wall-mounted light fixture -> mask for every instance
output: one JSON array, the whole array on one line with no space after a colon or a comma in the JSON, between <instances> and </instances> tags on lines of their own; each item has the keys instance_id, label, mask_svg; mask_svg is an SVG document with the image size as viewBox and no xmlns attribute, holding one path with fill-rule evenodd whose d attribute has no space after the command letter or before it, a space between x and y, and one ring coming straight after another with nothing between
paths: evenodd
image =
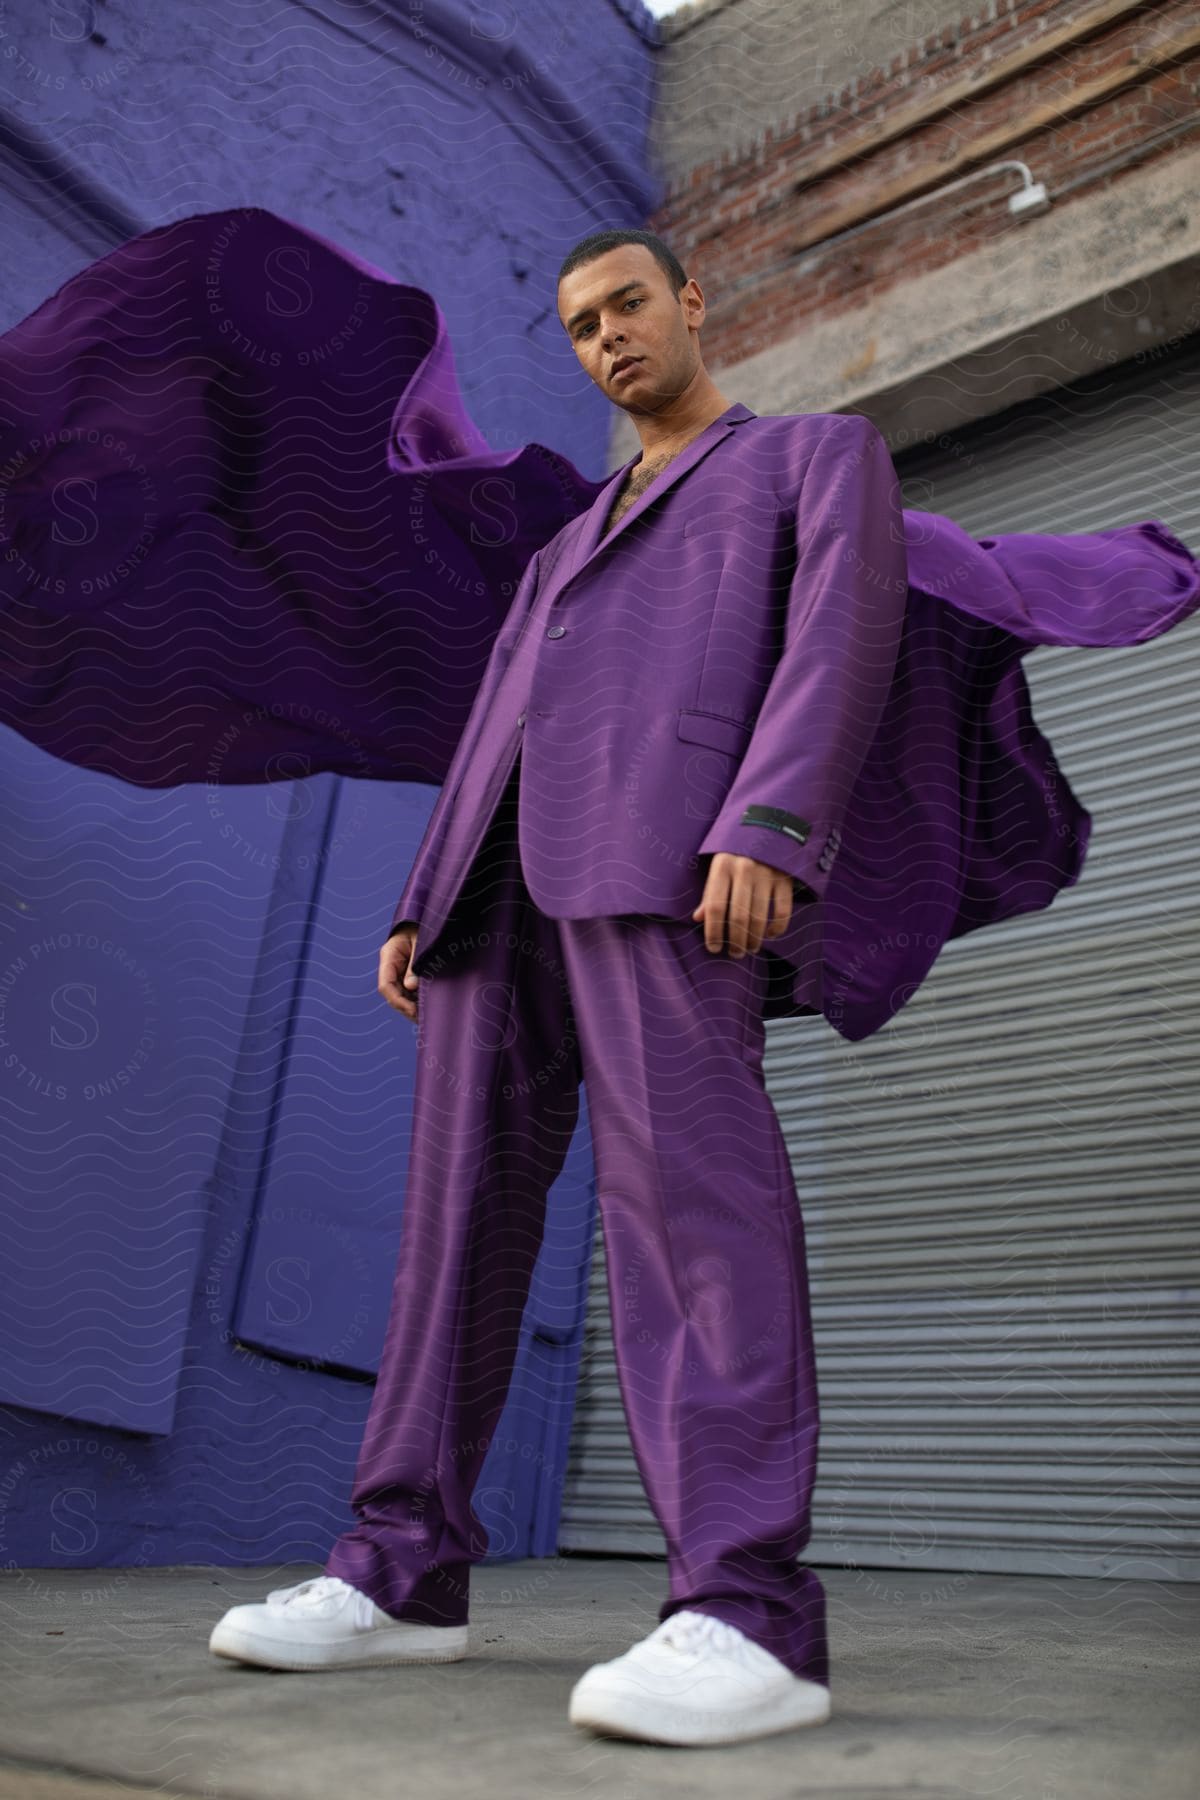
<instances>
[{"instance_id":1,"label":"wall-mounted light fixture","mask_svg":"<svg viewBox=\"0 0 1200 1800\"><path fill-rule=\"evenodd\" d=\"M996 165L1019 168L1023 173L1024 181L1022 186L1009 196L1008 202L1010 213L1017 215L1047 210L1050 204L1048 193L1044 184L1034 182L1026 165L1020 162Z\"/></svg>"},{"instance_id":2,"label":"wall-mounted light fixture","mask_svg":"<svg viewBox=\"0 0 1200 1800\"><path fill-rule=\"evenodd\" d=\"M1045 185L1034 180L1028 167L1023 161L1008 159L984 166L940 187L803 248L798 254L793 266L803 268L809 257L820 258L828 249L884 222L942 197L970 183L1001 171L1014 170L1022 175L1022 186L1008 196L1008 210L1012 215L1023 218L1046 211L1052 203Z\"/></svg>"}]
</instances>

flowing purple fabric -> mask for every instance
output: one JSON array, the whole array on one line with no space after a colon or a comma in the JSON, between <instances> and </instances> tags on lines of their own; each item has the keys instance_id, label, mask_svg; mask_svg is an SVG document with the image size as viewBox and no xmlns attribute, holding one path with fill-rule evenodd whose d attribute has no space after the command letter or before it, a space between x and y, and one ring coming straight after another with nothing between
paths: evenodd
<instances>
[{"instance_id":1,"label":"flowing purple fabric","mask_svg":"<svg viewBox=\"0 0 1200 1800\"><path fill-rule=\"evenodd\" d=\"M253 783L330 772L372 779L442 781L512 596L530 556L601 492L564 457L536 443L493 451L466 414L443 315L425 290L398 282L321 237L261 209L205 213L143 234L86 268L0 342L0 719L50 754L142 786ZM1200 607L1200 563L1157 519L1084 534L1010 534L976 540L943 516L904 512L909 585L904 633L890 699L851 796L827 896L824 1015L848 1039L869 1036L909 999L949 938L1048 903L1081 873L1091 824L1033 719L1021 658L1036 645L1131 645L1157 637ZM766 1016L792 1011L780 988Z\"/></svg>"},{"instance_id":2,"label":"flowing purple fabric","mask_svg":"<svg viewBox=\"0 0 1200 1800\"><path fill-rule=\"evenodd\" d=\"M0 718L51 754L149 788L188 782L254 783L322 772L439 783L447 767L496 635L529 557L599 490L565 459L536 444L493 452L464 411L443 316L432 298L267 212L249 209L201 215L142 235L85 269L0 341Z\"/></svg>"}]
</instances>

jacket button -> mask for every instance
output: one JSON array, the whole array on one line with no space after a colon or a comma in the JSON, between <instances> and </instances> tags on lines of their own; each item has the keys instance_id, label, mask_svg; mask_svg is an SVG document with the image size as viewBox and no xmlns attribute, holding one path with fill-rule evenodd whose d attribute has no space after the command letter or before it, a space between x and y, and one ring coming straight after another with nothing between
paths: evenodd
<instances>
[{"instance_id":1,"label":"jacket button","mask_svg":"<svg viewBox=\"0 0 1200 1800\"><path fill-rule=\"evenodd\" d=\"M566 628L560 625L555 625L547 628L545 635L548 639L556 639L560 638L566 634Z\"/></svg>"}]
</instances>

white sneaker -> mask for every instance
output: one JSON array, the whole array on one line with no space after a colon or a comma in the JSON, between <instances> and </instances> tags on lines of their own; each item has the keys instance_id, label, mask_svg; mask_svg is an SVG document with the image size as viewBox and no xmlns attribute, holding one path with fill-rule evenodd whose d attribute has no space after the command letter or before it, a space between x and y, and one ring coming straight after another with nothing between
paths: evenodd
<instances>
[{"instance_id":1,"label":"white sneaker","mask_svg":"<svg viewBox=\"0 0 1200 1800\"><path fill-rule=\"evenodd\" d=\"M235 1606L216 1624L209 1639L209 1651L236 1661L269 1668L297 1671L410 1663L438 1663L458 1660L467 1654L468 1626L437 1627L400 1620L381 1610L367 1596L337 1577L320 1576L291 1587L270 1592L265 1603Z\"/></svg>"},{"instance_id":2,"label":"white sneaker","mask_svg":"<svg viewBox=\"0 0 1200 1800\"><path fill-rule=\"evenodd\" d=\"M589 1668L574 1688L569 1703L569 1722L600 1733L676 1745L723 1744L826 1721L831 1711L829 1688L795 1675L783 1663L736 1628L707 1614L681 1609L620 1658Z\"/></svg>"}]
</instances>

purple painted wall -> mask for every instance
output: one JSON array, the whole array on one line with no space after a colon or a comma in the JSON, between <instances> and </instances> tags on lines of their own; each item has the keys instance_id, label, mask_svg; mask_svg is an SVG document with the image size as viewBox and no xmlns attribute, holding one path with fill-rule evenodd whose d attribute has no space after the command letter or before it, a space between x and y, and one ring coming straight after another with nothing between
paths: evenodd
<instances>
[{"instance_id":1,"label":"purple painted wall","mask_svg":"<svg viewBox=\"0 0 1200 1800\"><path fill-rule=\"evenodd\" d=\"M323 777L250 789L192 786L150 793L56 762L5 731L0 779L0 1100L5 1144L0 1202L8 1253L0 1313L0 1568L318 1561L350 1517L345 1503L371 1390L400 1224L413 1034L374 994L375 957L434 790ZM589 475L604 473L609 409L579 372L554 315L553 277L564 250L590 228L642 222L659 197L645 166L657 28L637 0L395 0L371 9L334 0L321 15L272 0L243 0L234 14L124 0L53 0L0 10L0 330L109 248L152 224L224 206L264 204L433 293L448 319L468 406L497 449L535 439L564 451ZM581 1327L593 1204L585 1127L559 1185L517 1383L482 1482L494 1556L551 1550Z\"/></svg>"}]
</instances>

